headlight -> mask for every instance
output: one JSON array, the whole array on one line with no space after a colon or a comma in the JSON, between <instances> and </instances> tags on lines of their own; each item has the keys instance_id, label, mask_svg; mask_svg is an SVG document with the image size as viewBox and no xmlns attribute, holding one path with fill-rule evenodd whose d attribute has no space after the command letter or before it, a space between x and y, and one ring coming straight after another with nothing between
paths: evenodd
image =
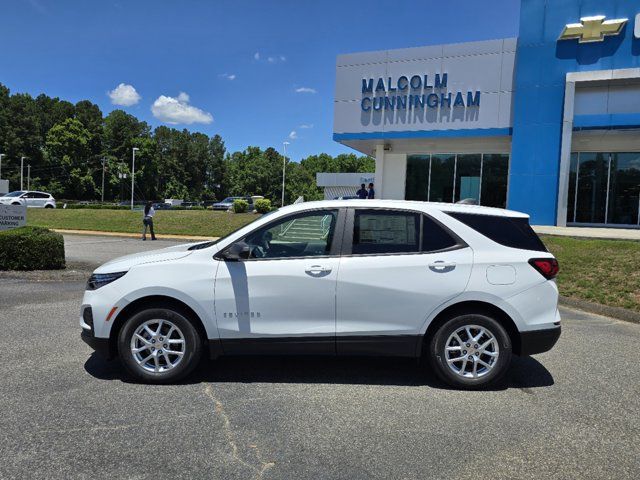
<instances>
[{"instance_id":1,"label":"headlight","mask_svg":"<svg viewBox=\"0 0 640 480\"><path fill-rule=\"evenodd\" d=\"M98 274L92 274L89 279L87 283L86 290L95 290L112 282L118 279L126 274L128 272L114 272L116 273Z\"/></svg>"}]
</instances>

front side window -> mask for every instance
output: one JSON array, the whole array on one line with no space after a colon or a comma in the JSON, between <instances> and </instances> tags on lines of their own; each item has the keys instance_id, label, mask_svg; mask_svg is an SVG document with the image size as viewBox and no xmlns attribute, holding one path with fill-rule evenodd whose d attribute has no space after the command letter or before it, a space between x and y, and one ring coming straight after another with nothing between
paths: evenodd
<instances>
[{"instance_id":1,"label":"front side window","mask_svg":"<svg viewBox=\"0 0 640 480\"><path fill-rule=\"evenodd\" d=\"M417 213L409 212L382 210L355 210L354 229L352 249L352 254L379 254L402 253L411 253L419 251L419 234L420 218Z\"/></svg>"},{"instance_id":2,"label":"front side window","mask_svg":"<svg viewBox=\"0 0 640 480\"><path fill-rule=\"evenodd\" d=\"M250 247L250 258L288 258L329 255L338 212L337 210L323 210L288 217L257 230L248 235L244 240Z\"/></svg>"}]
</instances>

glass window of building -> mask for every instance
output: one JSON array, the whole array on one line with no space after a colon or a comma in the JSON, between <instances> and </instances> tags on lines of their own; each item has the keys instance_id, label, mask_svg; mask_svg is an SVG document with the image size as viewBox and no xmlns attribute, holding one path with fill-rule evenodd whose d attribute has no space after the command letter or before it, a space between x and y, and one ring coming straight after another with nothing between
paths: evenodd
<instances>
[{"instance_id":1,"label":"glass window of building","mask_svg":"<svg viewBox=\"0 0 640 480\"><path fill-rule=\"evenodd\" d=\"M575 221L579 223L605 223L605 215L609 161L608 160L609 155L602 153L586 153L582 152L579 154L577 180L576 208Z\"/></svg>"},{"instance_id":2,"label":"glass window of building","mask_svg":"<svg viewBox=\"0 0 640 480\"><path fill-rule=\"evenodd\" d=\"M611 154L607 223L627 225L636 225L640 223L639 215L640 193L640 153L616 153Z\"/></svg>"},{"instance_id":3,"label":"glass window of building","mask_svg":"<svg viewBox=\"0 0 640 480\"><path fill-rule=\"evenodd\" d=\"M486 206L506 208L509 159L509 154L434 154L430 155L410 155L407 159L406 184L405 196L406 200L414 200L438 202L451 202L463 200Z\"/></svg>"},{"instance_id":4,"label":"glass window of building","mask_svg":"<svg viewBox=\"0 0 640 480\"><path fill-rule=\"evenodd\" d=\"M427 201L428 199L429 174L430 166L430 155L412 155L407 158L406 197L406 199L411 200Z\"/></svg>"},{"instance_id":5,"label":"glass window of building","mask_svg":"<svg viewBox=\"0 0 640 480\"><path fill-rule=\"evenodd\" d=\"M509 162L509 154L484 154L482 157L482 168L481 205L500 208L506 208Z\"/></svg>"},{"instance_id":6,"label":"glass window of building","mask_svg":"<svg viewBox=\"0 0 640 480\"><path fill-rule=\"evenodd\" d=\"M481 162L482 155L478 154L458 154L456 161L455 197L454 201L466 200L469 203L475 202L475 204L480 204L480 198Z\"/></svg>"},{"instance_id":7,"label":"glass window of building","mask_svg":"<svg viewBox=\"0 0 640 480\"><path fill-rule=\"evenodd\" d=\"M575 208L576 186L577 177L578 153L571 153L570 164L569 181L568 190L567 215L567 222L575 222Z\"/></svg>"},{"instance_id":8,"label":"glass window of building","mask_svg":"<svg viewBox=\"0 0 640 480\"><path fill-rule=\"evenodd\" d=\"M435 154L431 156L431 166L429 188L429 201L436 202L453 202L453 186L455 163L456 156L453 154Z\"/></svg>"}]
</instances>

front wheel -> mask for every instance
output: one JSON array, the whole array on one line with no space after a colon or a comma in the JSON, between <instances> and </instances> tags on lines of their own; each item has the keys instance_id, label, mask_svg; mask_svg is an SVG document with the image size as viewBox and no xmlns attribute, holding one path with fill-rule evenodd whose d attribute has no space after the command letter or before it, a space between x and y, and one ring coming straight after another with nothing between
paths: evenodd
<instances>
[{"instance_id":1,"label":"front wheel","mask_svg":"<svg viewBox=\"0 0 640 480\"><path fill-rule=\"evenodd\" d=\"M177 381L188 375L197 365L201 357L203 341L192 323L180 313L169 309L159 308L153 308L139 312L128 319L118 335L118 349L119 355L126 369L137 379L147 383L169 383Z\"/></svg>"},{"instance_id":2,"label":"front wheel","mask_svg":"<svg viewBox=\"0 0 640 480\"><path fill-rule=\"evenodd\" d=\"M512 348L510 337L500 323L488 316L475 314L467 314L454 317L445 322L435 333L431 339L428 352L430 362L437 375L446 383L457 388L474 389L486 387L497 382L506 374L511 360Z\"/></svg>"}]
</instances>

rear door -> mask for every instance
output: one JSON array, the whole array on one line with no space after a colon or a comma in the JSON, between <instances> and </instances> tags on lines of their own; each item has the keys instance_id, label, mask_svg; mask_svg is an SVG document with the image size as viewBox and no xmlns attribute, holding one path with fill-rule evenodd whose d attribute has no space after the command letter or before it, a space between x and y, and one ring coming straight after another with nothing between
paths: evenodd
<instances>
[{"instance_id":1,"label":"rear door","mask_svg":"<svg viewBox=\"0 0 640 480\"><path fill-rule=\"evenodd\" d=\"M44 207L46 202L49 198L49 195L45 193L39 192L32 192L31 194L31 198L28 200L31 202L31 206L43 208Z\"/></svg>"},{"instance_id":2,"label":"rear door","mask_svg":"<svg viewBox=\"0 0 640 480\"><path fill-rule=\"evenodd\" d=\"M338 278L336 301L337 314L336 318L337 354L414 355L425 319L436 307L463 292L470 277L473 255L471 248L438 222L423 213L398 209L349 209L345 231L345 242Z\"/></svg>"}]
</instances>

